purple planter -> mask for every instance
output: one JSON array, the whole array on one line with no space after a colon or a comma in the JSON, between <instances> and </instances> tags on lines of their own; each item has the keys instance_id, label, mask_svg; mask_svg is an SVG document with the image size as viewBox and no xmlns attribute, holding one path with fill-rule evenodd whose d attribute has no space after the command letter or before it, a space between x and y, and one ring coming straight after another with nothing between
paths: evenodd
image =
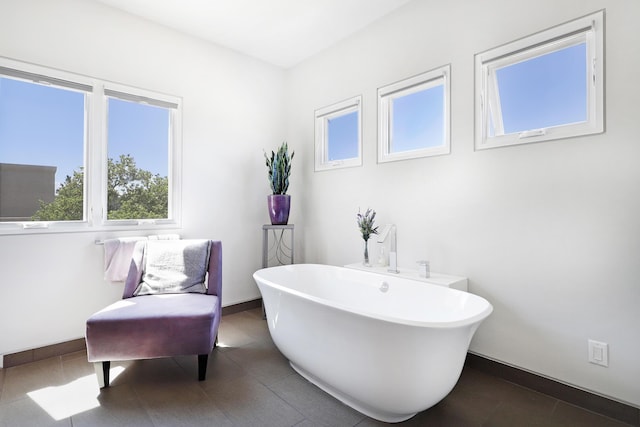
<instances>
[{"instance_id":1,"label":"purple planter","mask_svg":"<svg viewBox=\"0 0 640 427\"><path fill-rule=\"evenodd\" d=\"M290 195L279 195L272 194L268 196L268 205L269 213L272 225L285 225L288 223L288 219L290 210Z\"/></svg>"}]
</instances>

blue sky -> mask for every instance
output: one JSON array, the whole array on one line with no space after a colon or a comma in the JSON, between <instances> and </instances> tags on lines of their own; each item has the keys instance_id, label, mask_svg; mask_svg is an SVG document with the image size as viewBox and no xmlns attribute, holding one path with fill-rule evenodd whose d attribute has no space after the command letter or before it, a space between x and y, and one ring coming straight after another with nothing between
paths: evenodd
<instances>
[{"instance_id":1,"label":"blue sky","mask_svg":"<svg viewBox=\"0 0 640 427\"><path fill-rule=\"evenodd\" d=\"M130 102L111 98L109 102L109 116L108 157L117 160L121 154L129 154L133 156L138 167L162 176L167 176L168 172L169 110L164 108Z\"/></svg>"},{"instance_id":2,"label":"blue sky","mask_svg":"<svg viewBox=\"0 0 640 427\"><path fill-rule=\"evenodd\" d=\"M439 85L434 87L411 94L393 99L393 106L392 137L390 152L401 152L425 148L437 147L444 144L444 85Z\"/></svg>"},{"instance_id":3,"label":"blue sky","mask_svg":"<svg viewBox=\"0 0 640 427\"><path fill-rule=\"evenodd\" d=\"M71 175L73 171L83 165L83 140L84 95L80 93L52 88L47 86L32 84L0 77L0 162L7 163L57 166L56 183L61 182L66 175Z\"/></svg>"},{"instance_id":4,"label":"blue sky","mask_svg":"<svg viewBox=\"0 0 640 427\"><path fill-rule=\"evenodd\" d=\"M56 188L66 177L82 167L84 152L84 94L43 85L27 83L9 78L0 78L0 162L7 163L56 166ZM130 154L135 158L138 167L166 177L168 166L168 135L169 113L167 109L115 99L109 99L108 156L115 160L122 154Z\"/></svg>"},{"instance_id":5,"label":"blue sky","mask_svg":"<svg viewBox=\"0 0 640 427\"><path fill-rule=\"evenodd\" d=\"M497 70L497 75L503 114L503 121L505 134L554 126L561 124L586 121L587 77L583 71L586 53L586 45L584 43Z\"/></svg>"},{"instance_id":6,"label":"blue sky","mask_svg":"<svg viewBox=\"0 0 640 427\"><path fill-rule=\"evenodd\" d=\"M354 158L358 156L358 112L355 111L350 113L330 119L328 121L328 140L332 142L328 146L328 160L330 161Z\"/></svg>"}]
</instances>

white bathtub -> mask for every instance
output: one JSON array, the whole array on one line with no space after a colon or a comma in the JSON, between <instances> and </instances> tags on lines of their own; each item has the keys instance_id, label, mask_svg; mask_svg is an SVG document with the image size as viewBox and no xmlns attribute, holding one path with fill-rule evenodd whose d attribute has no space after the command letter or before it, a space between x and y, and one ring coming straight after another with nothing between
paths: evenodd
<instances>
[{"instance_id":1,"label":"white bathtub","mask_svg":"<svg viewBox=\"0 0 640 427\"><path fill-rule=\"evenodd\" d=\"M491 304L479 296L456 290L407 279L325 265L297 264L258 270L253 276L262 294L270 332L275 344L297 372L322 389L357 410L373 418L387 422L400 422L438 403L452 390L460 376L470 341L481 321L492 312Z\"/></svg>"}]
</instances>

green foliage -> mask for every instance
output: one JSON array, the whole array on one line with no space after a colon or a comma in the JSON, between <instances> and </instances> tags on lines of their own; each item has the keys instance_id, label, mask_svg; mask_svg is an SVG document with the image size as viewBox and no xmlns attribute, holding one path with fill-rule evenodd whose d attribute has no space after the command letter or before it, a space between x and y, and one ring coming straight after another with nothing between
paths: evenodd
<instances>
[{"instance_id":1,"label":"green foliage","mask_svg":"<svg viewBox=\"0 0 640 427\"><path fill-rule=\"evenodd\" d=\"M361 215L360 210L357 215L357 221L363 240L368 241L371 234L378 234L378 226L374 227L374 224L376 213L373 209L367 209L365 213Z\"/></svg>"},{"instance_id":2,"label":"green foliage","mask_svg":"<svg viewBox=\"0 0 640 427\"><path fill-rule=\"evenodd\" d=\"M265 152L264 155L268 172L268 177L271 189L273 194L286 194L289 186L289 178L291 171L291 162L295 153L293 151L289 157L287 143L284 141L276 153L272 151L269 158Z\"/></svg>"},{"instance_id":3,"label":"green foliage","mask_svg":"<svg viewBox=\"0 0 640 427\"><path fill-rule=\"evenodd\" d=\"M65 180L60 186L53 202L47 204L40 200L40 209L33 215L32 220L37 221L70 221L83 219L83 170L78 171L74 171L72 176L67 175Z\"/></svg>"},{"instance_id":4,"label":"green foliage","mask_svg":"<svg viewBox=\"0 0 640 427\"><path fill-rule=\"evenodd\" d=\"M108 209L107 216L109 220L128 219L155 219L168 217L168 178L137 168L134 159L129 155L121 155L117 162L108 158L108 178L107 187ZM67 176L65 182L61 184L57 191L55 200L48 204L41 202L41 208L33 215L32 220L42 221L82 220L83 204L83 171L74 171L73 177Z\"/></svg>"},{"instance_id":5,"label":"green foliage","mask_svg":"<svg viewBox=\"0 0 640 427\"><path fill-rule=\"evenodd\" d=\"M168 178L137 168L134 159L128 155L121 155L118 162L108 159L108 219L112 220L123 219L155 219L168 217Z\"/></svg>"}]
</instances>

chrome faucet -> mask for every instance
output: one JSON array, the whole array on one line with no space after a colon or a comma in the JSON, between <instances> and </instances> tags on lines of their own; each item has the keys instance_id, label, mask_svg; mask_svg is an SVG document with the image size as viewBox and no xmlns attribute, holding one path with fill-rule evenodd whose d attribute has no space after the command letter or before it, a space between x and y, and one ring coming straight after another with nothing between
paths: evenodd
<instances>
[{"instance_id":1,"label":"chrome faucet","mask_svg":"<svg viewBox=\"0 0 640 427\"><path fill-rule=\"evenodd\" d=\"M397 230L395 224L387 224L382 231L378 236L377 243L384 243L391 233L390 247L389 250L389 265L388 272L399 273L397 266Z\"/></svg>"}]
</instances>

